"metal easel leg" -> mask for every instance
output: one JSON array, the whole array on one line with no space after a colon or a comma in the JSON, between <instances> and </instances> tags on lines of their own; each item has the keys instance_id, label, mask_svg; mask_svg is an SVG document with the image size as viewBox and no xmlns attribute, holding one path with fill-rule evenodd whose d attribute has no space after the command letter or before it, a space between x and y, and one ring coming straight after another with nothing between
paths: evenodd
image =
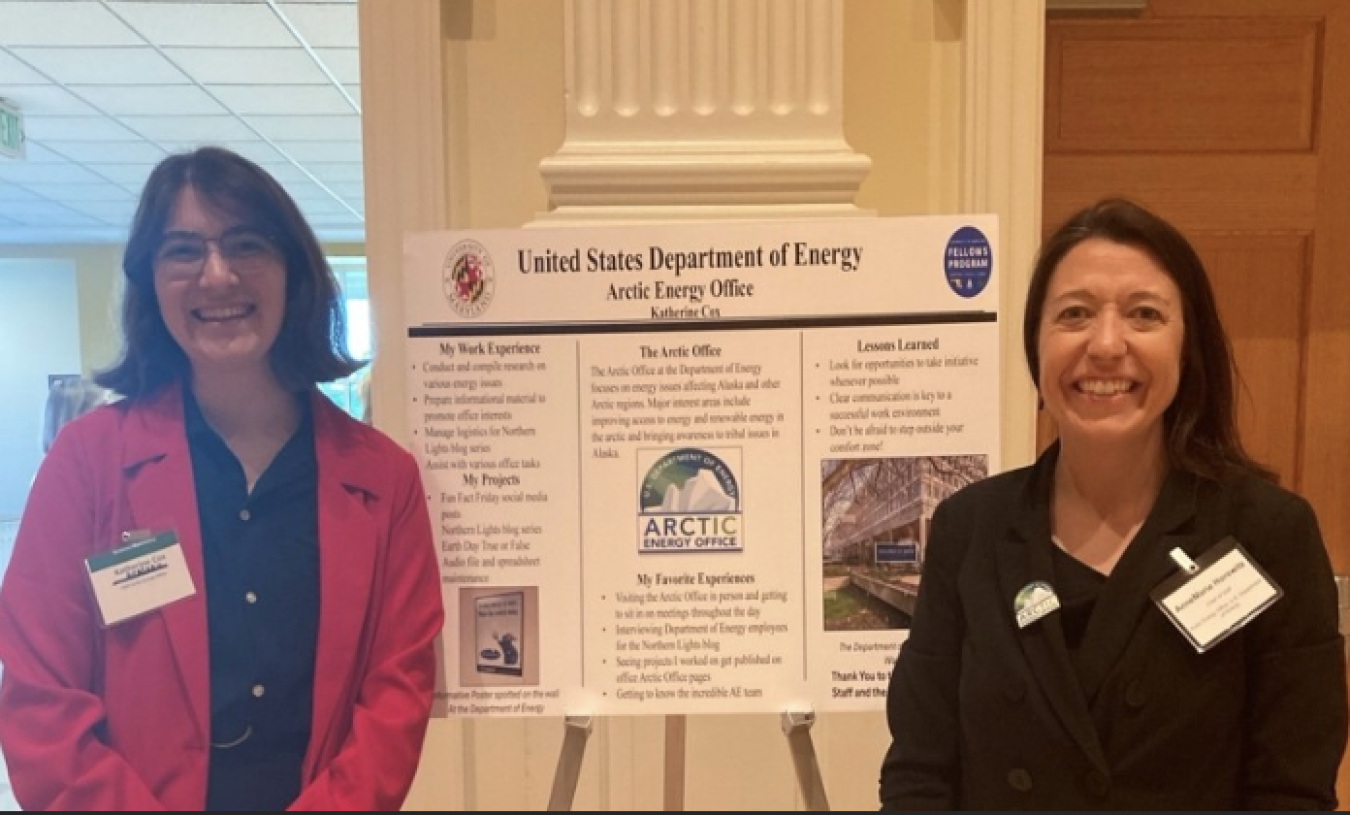
<instances>
[{"instance_id":1,"label":"metal easel leg","mask_svg":"<svg viewBox=\"0 0 1350 815\"><path fill-rule=\"evenodd\" d=\"M782 714L781 721L782 729L788 740L799 787L804 799L804 808L808 811L830 811L816 755L810 733L810 729L815 720L814 712L807 712L786 712Z\"/></svg>"},{"instance_id":2,"label":"metal easel leg","mask_svg":"<svg viewBox=\"0 0 1350 815\"><path fill-rule=\"evenodd\" d=\"M549 801L547 811L571 811L584 756L586 744L592 730L592 717L589 715L565 716L565 733Z\"/></svg>"}]
</instances>

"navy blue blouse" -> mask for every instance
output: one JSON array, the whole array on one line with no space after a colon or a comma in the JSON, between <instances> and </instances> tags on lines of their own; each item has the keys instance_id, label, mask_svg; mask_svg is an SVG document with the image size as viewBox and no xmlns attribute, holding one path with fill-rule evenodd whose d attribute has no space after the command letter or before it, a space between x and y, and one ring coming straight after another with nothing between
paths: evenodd
<instances>
[{"instance_id":1,"label":"navy blue blouse","mask_svg":"<svg viewBox=\"0 0 1350 815\"><path fill-rule=\"evenodd\" d=\"M216 811L271 811L284 809L299 795L303 760L310 739L314 673L320 598L316 453L309 401L302 398L302 422L249 493L243 468L218 434L208 426L189 388L185 388L185 414L202 534L210 648L211 749L206 809Z\"/></svg>"}]
</instances>

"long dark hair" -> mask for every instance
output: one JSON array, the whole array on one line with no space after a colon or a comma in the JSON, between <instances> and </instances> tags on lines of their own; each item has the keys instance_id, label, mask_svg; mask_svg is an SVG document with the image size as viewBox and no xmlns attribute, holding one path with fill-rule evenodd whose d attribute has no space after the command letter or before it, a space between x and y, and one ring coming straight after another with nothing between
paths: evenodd
<instances>
[{"instance_id":1,"label":"long dark hair","mask_svg":"<svg viewBox=\"0 0 1350 815\"><path fill-rule=\"evenodd\" d=\"M1051 277L1066 254L1087 239L1098 238L1135 248L1151 256L1171 278L1182 296L1184 326L1181 375L1176 396L1164 414L1165 442L1172 466L1213 480L1235 471L1246 471L1276 481L1274 473L1251 458L1243 449L1236 426L1235 386L1238 376L1227 334L1222 326L1209 278L1197 253L1183 235L1168 222L1133 201L1109 197L1075 213L1042 244L1027 293L1023 327L1024 353L1033 382L1040 388L1038 341L1043 307Z\"/></svg>"},{"instance_id":2,"label":"long dark hair","mask_svg":"<svg viewBox=\"0 0 1350 815\"><path fill-rule=\"evenodd\" d=\"M126 286L122 308L123 350L119 362L95 375L95 382L129 397L143 396L173 381L186 381L191 371L188 359L169 332L160 312L153 280L153 259L181 191L190 186L210 206L270 235L284 256L286 274L286 306L282 326L268 356L274 373L283 387L296 391L352 374L362 364L347 353L343 310L338 286L314 233L287 192L261 166L219 147L205 147L168 157L152 171L143 190L122 260Z\"/></svg>"}]
</instances>

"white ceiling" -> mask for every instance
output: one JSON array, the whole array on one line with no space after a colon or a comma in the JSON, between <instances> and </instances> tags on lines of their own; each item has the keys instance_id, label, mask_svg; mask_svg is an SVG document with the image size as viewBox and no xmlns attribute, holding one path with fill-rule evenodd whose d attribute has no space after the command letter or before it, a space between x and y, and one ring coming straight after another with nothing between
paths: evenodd
<instances>
[{"instance_id":1,"label":"white ceiling","mask_svg":"<svg viewBox=\"0 0 1350 815\"><path fill-rule=\"evenodd\" d=\"M289 190L323 241L360 241L365 239L356 0L236 0L232 2L152 0L0 0L0 97L23 113L26 138L24 160L0 157L0 244L120 243L125 240L141 186L155 164L170 153L210 143L225 146L263 165Z\"/></svg>"}]
</instances>

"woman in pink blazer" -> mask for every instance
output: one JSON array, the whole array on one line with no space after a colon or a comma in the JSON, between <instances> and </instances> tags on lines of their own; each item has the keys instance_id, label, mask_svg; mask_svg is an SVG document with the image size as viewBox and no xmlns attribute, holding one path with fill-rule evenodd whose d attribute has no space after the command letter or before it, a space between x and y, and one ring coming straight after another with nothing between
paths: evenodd
<instances>
[{"instance_id":1,"label":"woman in pink blazer","mask_svg":"<svg viewBox=\"0 0 1350 815\"><path fill-rule=\"evenodd\" d=\"M383 810L400 808L414 776L430 712L443 610L425 495L413 456L382 434L346 416L314 388L359 367L345 352L338 290L314 234L287 193L255 164L219 148L205 148L164 160L147 182L125 253L124 355L97 380L126 397L70 423L59 435L35 480L0 596L0 736L16 796L27 810Z\"/></svg>"}]
</instances>

